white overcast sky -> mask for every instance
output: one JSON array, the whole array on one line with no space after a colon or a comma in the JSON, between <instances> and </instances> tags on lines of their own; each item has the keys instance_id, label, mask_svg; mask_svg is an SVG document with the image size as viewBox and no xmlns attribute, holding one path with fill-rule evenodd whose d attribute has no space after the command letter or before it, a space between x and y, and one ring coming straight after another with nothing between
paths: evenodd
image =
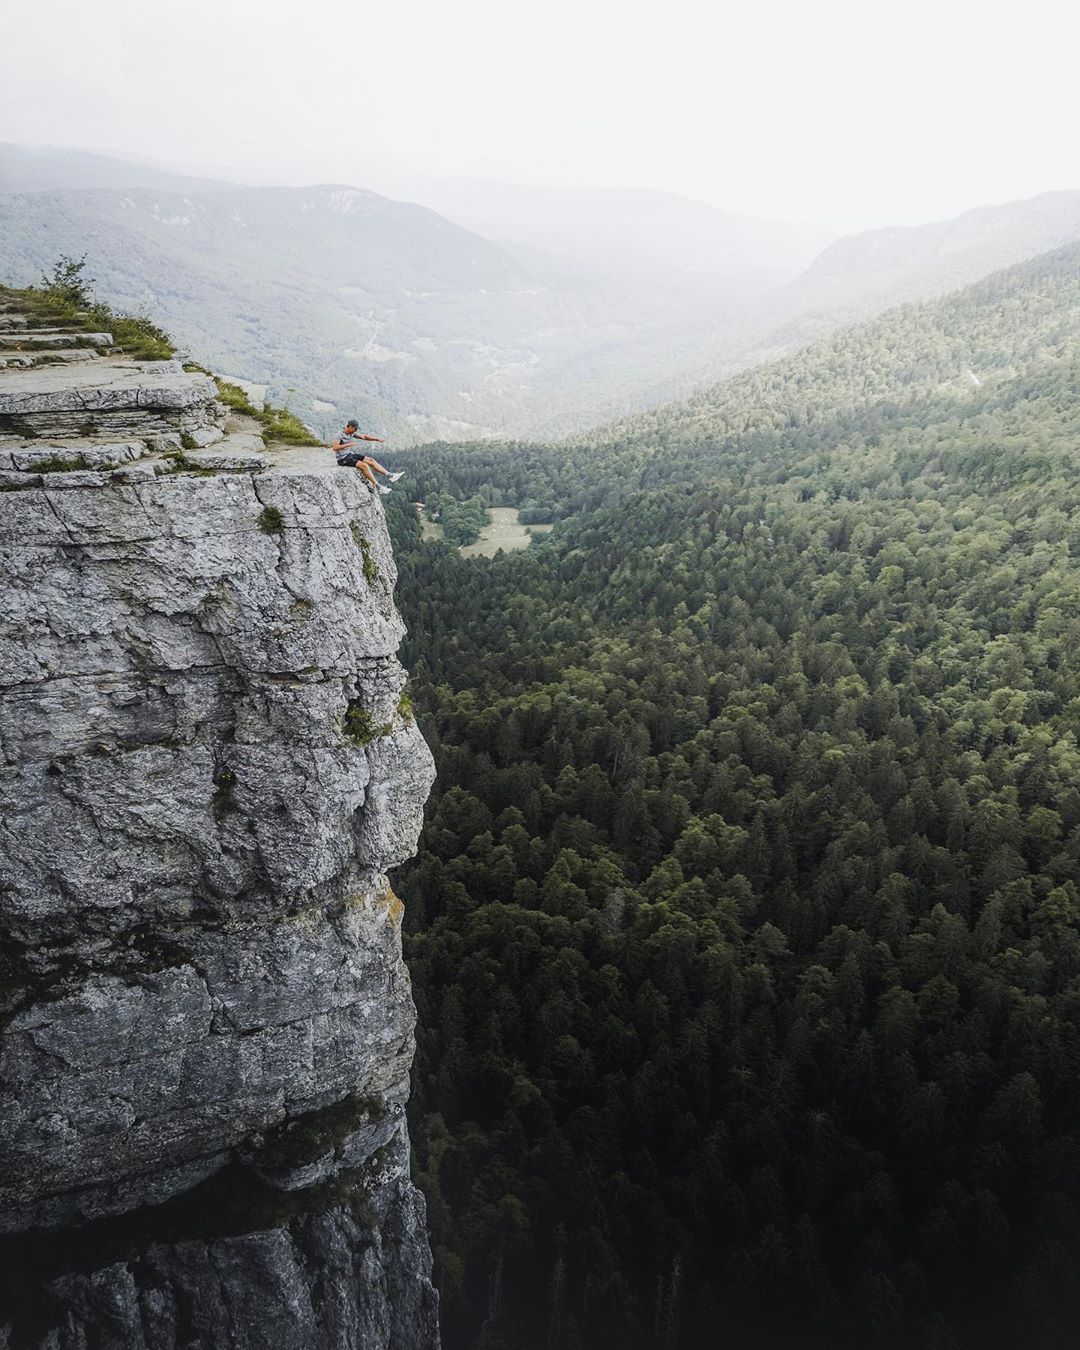
<instances>
[{"instance_id":1,"label":"white overcast sky","mask_svg":"<svg viewBox=\"0 0 1080 1350\"><path fill-rule=\"evenodd\" d=\"M7 0L1 20L4 75L0 90L0 140L95 149L265 182L345 181L384 189L395 173L482 177L541 184L650 186L684 193L736 212L867 225L939 218L978 204L1080 185L1077 82L1080 6L1073 0L801 0L650 0L384 0L169 0Z\"/></svg>"}]
</instances>

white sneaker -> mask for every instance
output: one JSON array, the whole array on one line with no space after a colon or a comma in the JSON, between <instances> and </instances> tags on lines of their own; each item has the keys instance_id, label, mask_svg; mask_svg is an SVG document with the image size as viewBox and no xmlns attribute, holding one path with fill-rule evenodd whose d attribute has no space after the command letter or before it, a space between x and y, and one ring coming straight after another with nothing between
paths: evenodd
<instances>
[{"instance_id":1,"label":"white sneaker","mask_svg":"<svg viewBox=\"0 0 1080 1350\"><path fill-rule=\"evenodd\" d=\"M383 495L390 495L391 489L384 486L380 485L378 489L379 493Z\"/></svg>"},{"instance_id":2,"label":"white sneaker","mask_svg":"<svg viewBox=\"0 0 1080 1350\"><path fill-rule=\"evenodd\" d=\"M403 471L398 471L387 475L388 481L392 483L399 481L403 476Z\"/></svg>"}]
</instances>

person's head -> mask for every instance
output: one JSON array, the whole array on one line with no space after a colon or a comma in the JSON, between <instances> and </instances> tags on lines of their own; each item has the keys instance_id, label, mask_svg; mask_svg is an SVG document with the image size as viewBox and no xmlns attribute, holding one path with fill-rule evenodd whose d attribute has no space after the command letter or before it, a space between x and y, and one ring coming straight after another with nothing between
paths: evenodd
<instances>
[{"instance_id":1,"label":"person's head","mask_svg":"<svg viewBox=\"0 0 1080 1350\"><path fill-rule=\"evenodd\" d=\"M358 429L358 424L356 420L348 420L345 425L345 430L348 432L356 432Z\"/></svg>"}]
</instances>

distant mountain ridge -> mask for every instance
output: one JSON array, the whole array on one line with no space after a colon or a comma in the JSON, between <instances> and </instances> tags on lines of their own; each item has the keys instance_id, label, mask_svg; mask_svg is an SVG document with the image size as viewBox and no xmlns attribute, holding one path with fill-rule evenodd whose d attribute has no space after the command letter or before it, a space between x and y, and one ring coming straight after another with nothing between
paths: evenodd
<instances>
[{"instance_id":1,"label":"distant mountain ridge","mask_svg":"<svg viewBox=\"0 0 1080 1350\"><path fill-rule=\"evenodd\" d=\"M952 219L917 226L877 229L839 239L826 248L797 282L790 284L787 294L807 303L840 303L858 308L868 287L873 286L876 301L891 289L903 293L902 299L919 299L961 285L1021 259L1042 253L1080 237L1080 190L1043 193L1033 198L974 208Z\"/></svg>"},{"instance_id":2,"label":"distant mountain ridge","mask_svg":"<svg viewBox=\"0 0 1080 1350\"><path fill-rule=\"evenodd\" d=\"M556 436L610 414L681 392L680 376L707 338L738 320L748 302L747 287L719 283L707 291L629 275L614 278L573 276L543 260L538 267L424 207L341 185L312 188L200 187L198 191L122 188L10 193L0 197L0 270L16 285L34 281L60 254L87 255L102 296L121 307L147 309L184 344L231 375L257 380L270 373L272 394L325 428L353 413L403 441L518 434L533 430Z\"/></svg>"},{"instance_id":3,"label":"distant mountain ridge","mask_svg":"<svg viewBox=\"0 0 1080 1350\"><path fill-rule=\"evenodd\" d=\"M1080 359L1080 244L1078 240L996 272L941 298L902 306L844 329L776 362L761 365L699 391L692 398L633 416L579 440L597 446L710 449L741 441L764 444L790 426L823 425L874 409L917 408L921 402L947 393L961 414L965 405L984 400L995 386L1008 384L1030 369Z\"/></svg>"},{"instance_id":4,"label":"distant mountain ridge","mask_svg":"<svg viewBox=\"0 0 1080 1350\"><path fill-rule=\"evenodd\" d=\"M225 181L193 175L97 153L58 147L30 147L0 141L0 192L28 192L95 188L99 189L142 188L169 191L198 192L219 190L231 185Z\"/></svg>"},{"instance_id":5,"label":"distant mountain ridge","mask_svg":"<svg viewBox=\"0 0 1080 1350\"><path fill-rule=\"evenodd\" d=\"M798 349L850 322L903 301L929 298L1080 235L1080 192L1064 192L970 211L952 221L855 235L828 246L798 278L790 279L793 240L781 227L742 219L670 194L618 189L530 189L482 183L473 197L460 185L446 192L446 209L472 215L461 225L429 208L353 187L239 187L95 154L0 145L0 281L30 284L63 253L87 259L103 298L124 308L148 312L198 357L232 376L258 382L325 433L352 414L401 444L510 437L553 440L688 396L725 377ZM465 227L481 217L503 243Z\"/></svg>"}]
</instances>

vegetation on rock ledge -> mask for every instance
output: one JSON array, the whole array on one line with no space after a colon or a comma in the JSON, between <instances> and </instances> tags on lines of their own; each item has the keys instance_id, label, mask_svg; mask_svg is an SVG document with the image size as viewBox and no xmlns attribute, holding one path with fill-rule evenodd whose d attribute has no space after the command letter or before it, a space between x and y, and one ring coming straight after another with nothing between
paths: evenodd
<instances>
[{"instance_id":1,"label":"vegetation on rock ledge","mask_svg":"<svg viewBox=\"0 0 1080 1350\"><path fill-rule=\"evenodd\" d=\"M77 260L62 254L50 274L43 275L38 286L18 292L31 311L44 321L52 321L88 332L106 332L112 334L114 350L138 360L163 360L173 358L176 348L167 334L146 315L132 315L119 313L106 303L94 299L92 292L93 281L85 276L86 255Z\"/></svg>"},{"instance_id":2,"label":"vegetation on rock ledge","mask_svg":"<svg viewBox=\"0 0 1080 1350\"><path fill-rule=\"evenodd\" d=\"M232 411L252 418L259 422L263 436L267 441L309 446L317 446L322 444L318 437L293 413L286 408L278 408L266 402L261 409L255 407L243 387L215 376L219 400Z\"/></svg>"},{"instance_id":3,"label":"vegetation on rock ledge","mask_svg":"<svg viewBox=\"0 0 1080 1350\"><path fill-rule=\"evenodd\" d=\"M348 704L343 723L343 734L357 746L365 747L377 739L391 732L392 723L377 724L369 710L365 708L359 699L352 699Z\"/></svg>"}]
</instances>

